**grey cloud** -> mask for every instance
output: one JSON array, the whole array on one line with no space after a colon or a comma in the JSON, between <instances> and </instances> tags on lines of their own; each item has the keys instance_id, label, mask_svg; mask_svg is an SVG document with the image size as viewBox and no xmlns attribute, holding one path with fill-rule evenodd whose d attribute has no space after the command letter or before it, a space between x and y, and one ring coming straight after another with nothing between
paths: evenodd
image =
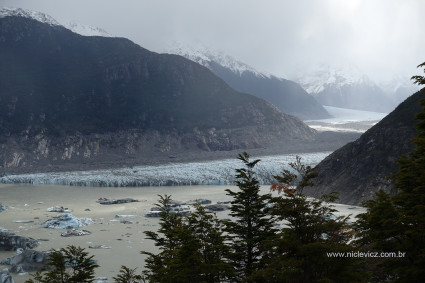
<instances>
[{"instance_id":1,"label":"grey cloud","mask_svg":"<svg viewBox=\"0 0 425 283\"><path fill-rule=\"evenodd\" d=\"M425 19L420 12L425 10L425 1L417 0L378 0L374 1L360 0L304 0L296 1L222 0L210 1L188 0L161 0L157 1L135 0L117 1L95 0L88 1L82 0L65 1L45 0L32 1L12 0L3 0L3 5L25 8L47 13L59 21L72 21L100 27L115 35L129 38L144 47L154 51L162 51L167 43L178 41L188 44L201 44L222 50L247 63L262 70L277 74L290 74L299 69L322 63L337 64L353 63L373 77L383 78L398 74L412 75L416 73L415 66L424 61L425 38L422 33L422 28L425 24Z\"/></svg>"}]
</instances>

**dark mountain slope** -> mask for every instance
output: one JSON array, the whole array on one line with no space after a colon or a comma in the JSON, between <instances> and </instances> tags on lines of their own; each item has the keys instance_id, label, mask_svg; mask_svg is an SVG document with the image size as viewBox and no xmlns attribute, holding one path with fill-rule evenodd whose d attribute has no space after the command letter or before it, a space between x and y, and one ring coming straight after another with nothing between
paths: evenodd
<instances>
[{"instance_id":1,"label":"dark mountain slope","mask_svg":"<svg viewBox=\"0 0 425 283\"><path fill-rule=\"evenodd\" d=\"M232 87L237 90L245 93L249 93L270 102L283 112L292 115L299 117L301 119L322 119L331 117L327 111L318 103L314 97L309 94L299 85L292 81L279 78L272 76L260 76L248 71L238 74L228 69L213 61L209 64L211 70L218 76L222 78Z\"/></svg>"},{"instance_id":2,"label":"dark mountain slope","mask_svg":"<svg viewBox=\"0 0 425 283\"><path fill-rule=\"evenodd\" d=\"M228 150L242 148L264 147L274 142L311 141L317 133L296 118L281 113L266 101L252 96L236 92L206 68L182 57L174 55L162 55L148 51L126 39L80 36L60 26L53 26L26 18L16 17L0 18L0 100L0 141L2 145L0 153L2 167L37 166L43 162L50 165L69 160L84 162L93 158L103 158L109 160L131 157L137 160L154 151L193 150Z\"/></svg>"},{"instance_id":3,"label":"dark mountain slope","mask_svg":"<svg viewBox=\"0 0 425 283\"><path fill-rule=\"evenodd\" d=\"M236 90L244 93L248 93L265 100L271 103L284 113L296 116L301 119L317 119L330 118L329 113L316 100L313 96L309 94L299 85L292 81L276 77L272 75L264 74L220 51L212 51L207 48L202 48L194 49L191 47L183 47L178 44L166 52L181 55L208 68L215 74Z\"/></svg>"},{"instance_id":4,"label":"dark mountain slope","mask_svg":"<svg viewBox=\"0 0 425 283\"><path fill-rule=\"evenodd\" d=\"M371 199L378 190L382 189L387 192L392 192L392 183L388 177L397 172L398 169L397 160L401 155L406 154L414 149L413 138L417 133L414 126L416 122L414 119L415 114L421 111L419 100L424 99L425 89L411 96L402 103L392 112L377 124L366 132L357 140L346 145L333 153L316 166L316 171L319 175L314 181L316 185L313 189L308 190L308 193L313 196L319 196L324 193L329 193L334 191L339 192L339 201L343 203L352 204L359 204L364 200Z\"/></svg>"}]
</instances>

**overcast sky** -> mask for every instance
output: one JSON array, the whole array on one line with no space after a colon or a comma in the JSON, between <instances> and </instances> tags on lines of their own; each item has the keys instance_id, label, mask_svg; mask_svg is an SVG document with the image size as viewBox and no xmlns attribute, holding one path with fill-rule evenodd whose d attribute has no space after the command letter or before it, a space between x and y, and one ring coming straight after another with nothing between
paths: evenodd
<instances>
[{"instance_id":1,"label":"overcast sky","mask_svg":"<svg viewBox=\"0 0 425 283\"><path fill-rule=\"evenodd\" d=\"M115 36L127 37L142 46L153 51L162 51L168 43L176 41L190 45L204 45L221 50L254 67L273 74L291 76L295 71L299 72L313 66L324 63L333 65L354 64L374 79L387 79L396 75L412 76L421 72L416 66L425 60L425 1L421 0L249 0L124 0L120 1L104 0L0 0L2 6L25 8L46 13L62 23L71 21L102 28Z\"/></svg>"}]
</instances>

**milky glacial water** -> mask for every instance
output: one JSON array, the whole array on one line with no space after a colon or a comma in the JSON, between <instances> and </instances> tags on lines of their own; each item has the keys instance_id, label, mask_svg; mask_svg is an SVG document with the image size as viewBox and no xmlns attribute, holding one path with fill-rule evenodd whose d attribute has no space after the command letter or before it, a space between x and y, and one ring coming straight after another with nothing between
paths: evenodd
<instances>
[{"instance_id":1,"label":"milky glacial water","mask_svg":"<svg viewBox=\"0 0 425 283\"><path fill-rule=\"evenodd\" d=\"M86 249L98 262L101 267L96 270L96 275L109 278L111 283L113 278L118 272L122 264L132 268L137 267L139 272L143 269L145 256L140 254L140 250L156 251L152 241L145 239L144 231L158 231L158 218L148 218L143 216L158 201L158 195L171 194L174 200L185 201L204 198L210 199L213 203L232 199L225 194L225 189L237 190L236 186L178 186L113 188L109 187L87 187L48 185L0 184L0 202L7 207L7 210L0 213L0 227L16 234L39 239L45 239L49 241L41 241L36 250L58 249L70 245L80 246ZM62 230L42 228L41 224L59 213L46 212L47 208L58 205L72 209L71 214L77 217L89 217L93 219L94 223L82 228L93 233L89 235L76 237L61 237ZM96 202L101 197L117 199L129 197L139 200L139 202L111 205L102 205ZM363 212L365 208L336 204L336 208L345 215ZM125 219L133 222L133 224L126 224L120 223L121 218L116 218L115 215L134 215ZM30 277L26 275L12 275L16 283L23 282ZM90 245L103 245L111 247L110 249L89 249ZM0 259L12 256L14 252L0 252ZM217 213L218 218L227 218L227 211ZM269 193L269 186L261 186L262 193ZM35 222L29 223L15 223L16 220L30 220Z\"/></svg>"}]
</instances>

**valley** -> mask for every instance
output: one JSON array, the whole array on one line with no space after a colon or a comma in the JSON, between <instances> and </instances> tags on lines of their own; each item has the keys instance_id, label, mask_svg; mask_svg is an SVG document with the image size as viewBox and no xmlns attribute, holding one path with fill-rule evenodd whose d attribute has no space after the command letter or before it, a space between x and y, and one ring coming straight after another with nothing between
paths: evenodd
<instances>
[{"instance_id":1,"label":"valley","mask_svg":"<svg viewBox=\"0 0 425 283\"><path fill-rule=\"evenodd\" d=\"M0 8L0 283L30 282L30 273L45 268L47 262L69 255L50 251L74 244L94 256L85 265L99 264L100 268L88 276L97 283L182 282L418 282L425 276L424 258L425 113L424 89L413 84L425 85L424 76L411 76L408 67L419 55L407 48L420 41L400 40L404 47L393 54L394 42L378 43L374 56L368 53L376 36L354 36L358 17L352 16L371 4L353 2L346 6L307 10L316 5L311 3L292 15L286 13L299 4L261 4L249 13L242 13L250 4L231 11L217 3L169 3L164 6L146 2L103 4L95 9L81 0L77 0L78 11L65 2L40 5L42 12L33 11L29 0L18 3L22 8ZM372 254L376 252L403 254L403 258L353 258L328 256L339 252ZM74 267L54 263L51 272L42 272L47 279L34 281L55 283L54 271L63 275ZM404 27L389 30L393 39L411 30ZM338 10L348 9L343 18L332 14ZM114 277L124 269L127 273L121 281ZM384 8L373 9L373 19ZM144 271L143 279L133 274ZM356 44L369 43L361 48Z\"/></svg>"}]
</instances>

